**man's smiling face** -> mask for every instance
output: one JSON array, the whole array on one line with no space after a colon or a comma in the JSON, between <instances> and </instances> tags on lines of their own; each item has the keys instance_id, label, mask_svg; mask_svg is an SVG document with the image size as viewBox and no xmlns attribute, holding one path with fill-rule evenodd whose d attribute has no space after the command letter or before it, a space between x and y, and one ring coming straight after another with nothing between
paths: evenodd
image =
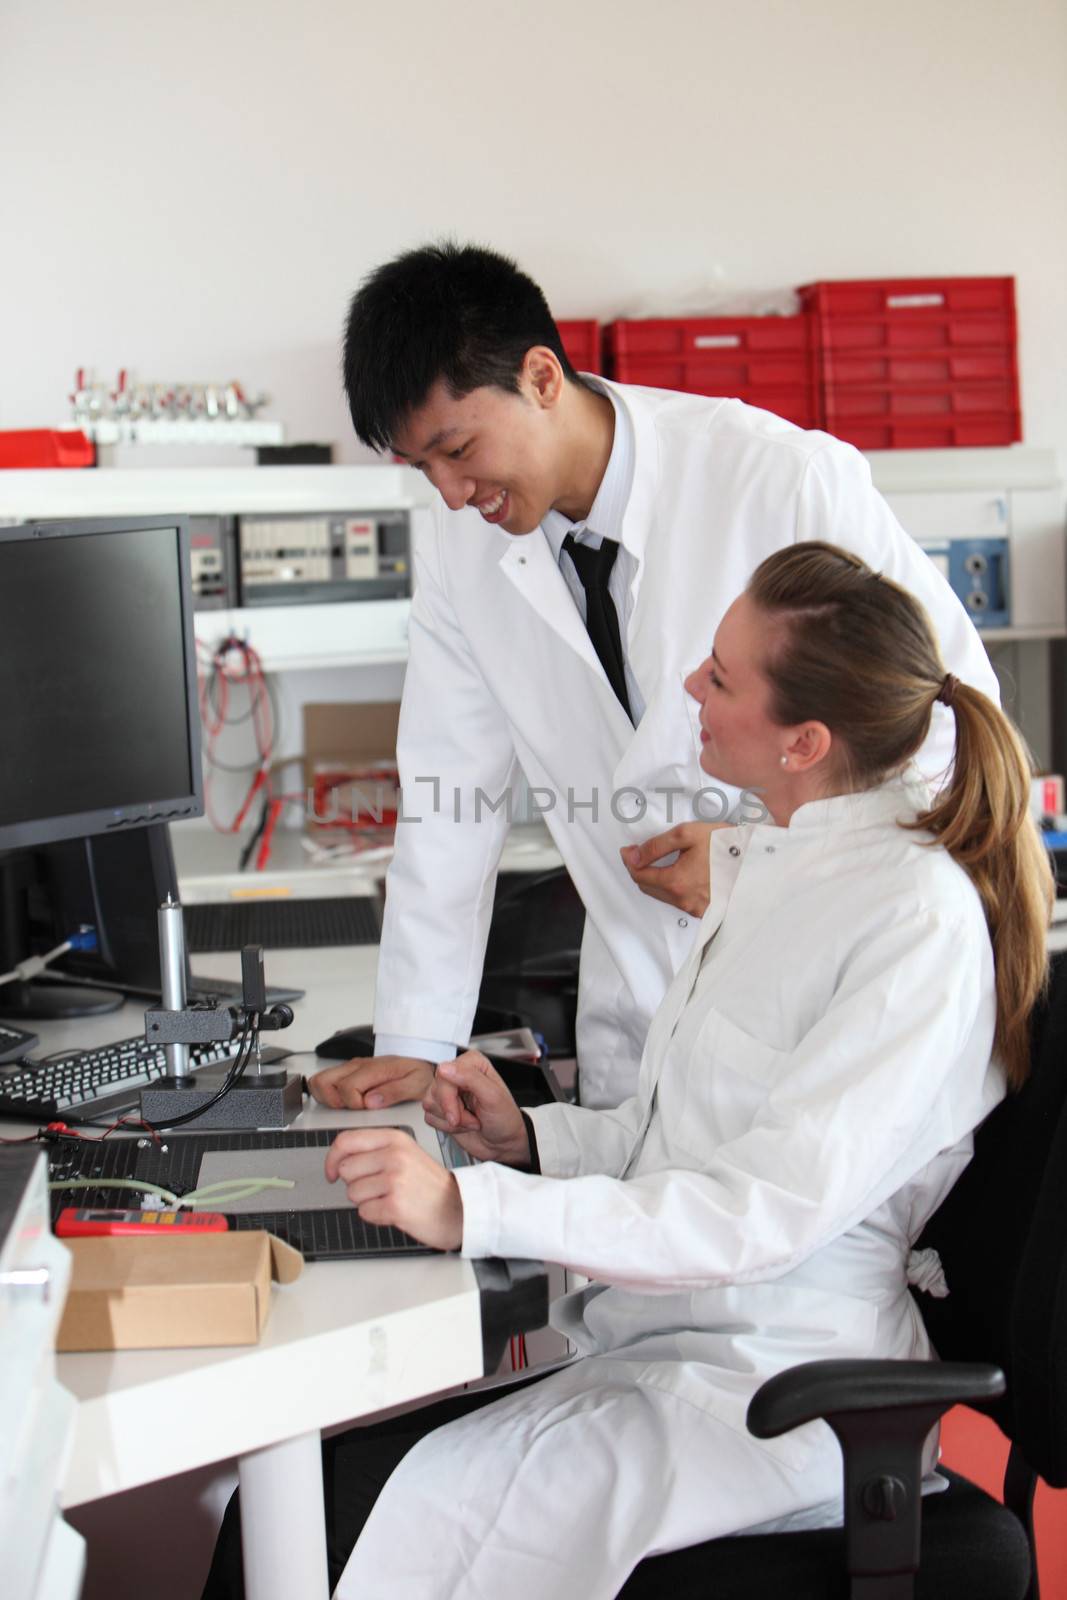
<instances>
[{"instance_id":1,"label":"man's smiling face","mask_svg":"<svg viewBox=\"0 0 1067 1600\"><path fill-rule=\"evenodd\" d=\"M410 414L392 440L394 452L424 473L452 511L473 506L487 523L511 534L526 534L537 528L559 494L555 410L523 368L517 395L495 387L481 387L460 398L453 397L444 380L438 380L421 406Z\"/></svg>"}]
</instances>

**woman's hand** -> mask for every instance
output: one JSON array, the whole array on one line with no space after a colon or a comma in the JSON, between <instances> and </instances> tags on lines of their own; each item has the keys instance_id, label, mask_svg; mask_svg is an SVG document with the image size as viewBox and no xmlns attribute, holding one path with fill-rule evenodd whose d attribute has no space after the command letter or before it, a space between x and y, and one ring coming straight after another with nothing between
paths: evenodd
<instances>
[{"instance_id":1,"label":"woman's hand","mask_svg":"<svg viewBox=\"0 0 1067 1600\"><path fill-rule=\"evenodd\" d=\"M637 845L621 847L620 855L633 881L643 892L696 918L702 918L710 901L710 842L713 831L732 824L693 821L677 825ZM673 859L658 866L653 864L667 856Z\"/></svg>"},{"instance_id":2,"label":"woman's hand","mask_svg":"<svg viewBox=\"0 0 1067 1600\"><path fill-rule=\"evenodd\" d=\"M453 1175L435 1159L420 1149L412 1135L397 1128L347 1129L336 1137L327 1155L325 1170L329 1182L344 1181L348 1198L364 1221L379 1226L396 1226L420 1242L442 1250L458 1250L462 1244L463 1210L459 1187Z\"/></svg>"},{"instance_id":3,"label":"woman's hand","mask_svg":"<svg viewBox=\"0 0 1067 1600\"><path fill-rule=\"evenodd\" d=\"M432 1127L449 1134L475 1159L495 1161L514 1166L527 1165L530 1159L529 1141L522 1116L510 1092L487 1058L476 1051L467 1051L455 1060L439 1064L433 1082L422 1103L427 1123Z\"/></svg>"}]
</instances>

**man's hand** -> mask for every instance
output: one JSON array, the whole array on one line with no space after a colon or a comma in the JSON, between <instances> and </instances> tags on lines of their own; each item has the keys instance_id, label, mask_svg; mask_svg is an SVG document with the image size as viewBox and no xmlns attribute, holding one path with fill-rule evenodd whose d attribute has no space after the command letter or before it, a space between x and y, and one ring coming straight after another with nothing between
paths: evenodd
<instances>
[{"instance_id":1,"label":"man's hand","mask_svg":"<svg viewBox=\"0 0 1067 1600\"><path fill-rule=\"evenodd\" d=\"M465 1151L478 1160L491 1160L514 1166L527 1165L530 1159L529 1139L521 1113L506 1085L485 1056L471 1049L451 1062L441 1063L423 1103L427 1124L452 1135Z\"/></svg>"},{"instance_id":2,"label":"man's hand","mask_svg":"<svg viewBox=\"0 0 1067 1600\"><path fill-rule=\"evenodd\" d=\"M422 1100L433 1080L433 1063L424 1060L387 1055L379 1057L358 1057L318 1072L308 1080L308 1089L317 1101L332 1109L377 1109L405 1101Z\"/></svg>"},{"instance_id":3,"label":"man's hand","mask_svg":"<svg viewBox=\"0 0 1067 1600\"><path fill-rule=\"evenodd\" d=\"M703 917L710 899L710 839L714 830L731 824L692 821L677 825L639 845L622 847L619 853L635 884L650 896L675 907L693 917ZM652 863L676 852L676 859L658 867Z\"/></svg>"},{"instance_id":4,"label":"man's hand","mask_svg":"<svg viewBox=\"0 0 1067 1600\"><path fill-rule=\"evenodd\" d=\"M326 1157L325 1171L329 1182L344 1181L348 1198L365 1222L379 1226L395 1226L427 1245L443 1250L458 1250L462 1244L463 1210L458 1183L449 1171L419 1147L409 1134L395 1128L346 1129L334 1141Z\"/></svg>"}]
</instances>

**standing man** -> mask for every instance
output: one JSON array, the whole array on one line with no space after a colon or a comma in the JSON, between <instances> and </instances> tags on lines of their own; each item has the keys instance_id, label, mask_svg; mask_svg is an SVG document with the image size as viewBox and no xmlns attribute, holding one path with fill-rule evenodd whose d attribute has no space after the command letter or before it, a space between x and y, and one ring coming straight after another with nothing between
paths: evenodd
<instances>
[{"instance_id":1,"label":"standing man","mask_svg":"<svg viewBox=\"0 0 1067 1600\"><path fill-rule=\"evenodd\" d=\"M332 1106L385 1105L423 1096L437 1064L469 1040L511 795L524 774L586 908L577 1032L582 1100L589 1106L613 1106L633 1092L648 1022L694 940L708 897L708 833L738 797L710 787L699 766L698 708L683 686L725 611L765 556L798 540L821 539L843 546L917 595L934 622L947 668L996 699L999 689L977 634L955 595L872 487L868 464L854 448L735 401L637 388L574 373L540 289L512 263L489 250L448 244L414 250L375 270L351 301L344 347L344 379L355 431L365 444L395 453L423 472L439 493L432 529L415 550L416 581L398 743L405 812L389 874L375 1010L375 1056L328 1069L310 1080L315 1097ZM949 766L953 735L950 711L940 706L921 764L935 778Z\"/></svg>"}]
</instances>

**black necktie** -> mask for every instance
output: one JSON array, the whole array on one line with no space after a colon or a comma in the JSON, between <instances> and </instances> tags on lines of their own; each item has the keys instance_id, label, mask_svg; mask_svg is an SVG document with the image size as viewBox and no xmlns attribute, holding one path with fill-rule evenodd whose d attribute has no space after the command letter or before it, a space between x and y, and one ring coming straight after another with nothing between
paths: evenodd
<instances>
[{"instance_id":1,"label":"black necktie","mask_svg":"<svg viewBox=\"0 0 1067 1600\"><path fill-rule=\"evenodd\" d=\"M573 562L586 596L586 624L590 639L618 700L632 721L627 690L618 615L609 591L609 578L619 550L618 542L604 538L599 548L578 543L570 533L563 541L563 547Z\"/></svg>"}]
</instances>

